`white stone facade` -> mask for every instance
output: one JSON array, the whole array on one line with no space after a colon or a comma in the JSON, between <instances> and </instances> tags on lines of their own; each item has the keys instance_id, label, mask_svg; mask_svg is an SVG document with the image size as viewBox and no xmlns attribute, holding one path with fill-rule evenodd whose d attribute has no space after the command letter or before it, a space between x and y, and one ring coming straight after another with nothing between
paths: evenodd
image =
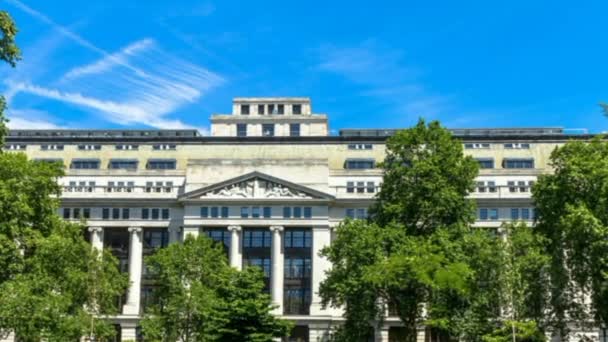
<instances>
[{"instance_id":1,"label":"white stone facade","mask_svg":"<svg viewBox=\"0 0 608 342\"><path fill-rule=\"evenodd\" d=\"M382 172L375 166L384 158L386 133L378 131L349 131L340 136L328 136L327 119L325 115L313 115L309 98L236 98L231 115L217 115L212 118L212 137L202 137L191 131L35 131L11 131L6 142L34 159L61 159L66 167L66 176L60 180L64 188L60 215L69 220L86 219L93 248L109 248L120 259L123 271L128 272L131 284L121 303L122 313L114 318L123 341L138 338L138 320L153 285L146 276L143 261L150 248L180 242L185 236L206 234L225 245L230 265L238 269L248 265L260 265L266 274L272 300L277 306L275 314L296 322L297 332L292 341L325 341L333 327L342 323L340 308L322 308L317 289L332 265L318 253L332 242L332 230L347 216L363 219L382 183ZM455 132L465 143L465 153L484 160L492 159L492 167L481 169L476 190L471 196L479 203L477 227L496 230L503 221L522 220L532 223L534 213L530 196L530 186L537 176L550 171L547 161L552 150L572 137L551 131L502 130L495 135L490 131ZM375 341L388 341L391 329L399 326L398 319L389 317L375 333ZM264 136L257 130L262 123L275 123L274 136ZM237 123L247 123L252 133L244 137L237 137ZM298 136L288 135L290 123L301 123ZM422 326L417 340L421 342L429 338ZM44 144L58 145L62 148L43 149ZM248 114L242 115L243 105L248 105ZM128 161L116 168L115 160ZM529 161L512 165L513 160ZM257 111L263 105L264 115ZM88 159L93 164L79 163Z\"/></svg>"}]
</instances>

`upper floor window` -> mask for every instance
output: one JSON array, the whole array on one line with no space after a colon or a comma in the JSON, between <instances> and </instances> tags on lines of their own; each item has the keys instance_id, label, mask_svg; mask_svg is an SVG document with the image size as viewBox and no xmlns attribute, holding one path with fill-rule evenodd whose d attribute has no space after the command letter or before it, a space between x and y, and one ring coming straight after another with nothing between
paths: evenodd
<instances>
[{"instance_id":1,"label":"upper floor window","mask_svg":"<svg viewBox=\"0 0 608 342\"><path fill-rule=\"evenodd\" d=\"M124 169L133 170L137 169L138 162L137 160L123 159L112 159L109 164L109 168L112 169Z\"/></svg>"},{"instance_id":2,"label":"upper floor window","mask_svg":"<svg viewBox=\"0 0 608 342\"><path fill-rule=\"evenodd\" d=\"M485 149L490 148L490 144L488 143L465 143L464 145L465 149Z\"/></svg>"},{"instance_id":3,"label":"upper floor window","mask_svg":"<svg viewBox=\"0 0 608 342\"><path fill-rule=\"evenodd\" d=\"M6 145L5 149L10 150L25 150L27 146L28 145L22 144L10 144Z\"/></svg>"},{"instance_id":4,"label":"upper floor window","mask_svg":"<svg viewBox=\"0 0 608 342\"><path fill-rule=\"evenodd\" d=\"M176 169L176 161L173 159L149 159L147 165L147 169L155 170L164 169Z\"/></svg>"},{"instance_id":5,"label":"upper floor window","mask_svg":"<svg viewBox=\"0 0 608 342\"><path fill-rule=\"evenodd\" d=\"M258 104L257 108L258 110L258 114L260 115L264 115L265 113L265 105L263 104Z\"/></svg>"},{"instance_id":6,"label":"upper floor window","mask_svg":"<svg viewBox=\"0 0 608 342\"><path fill-rule=\"evenodd\" d=\"M303 114L302 113L302 105L300 104L293 104L292 107L292 114L297 115Z\"/></svg>"},{"instance_id":7,"label":"upper floor window","mask_svg":"<svg viewBox=\"0 0 608 342\"><path fill-rule=\"evenodd\" d=\"M250 113L250 105L246 104L242 104L241 107L241 115L249 115Z\"/></svg>"},{"instance_id":8,"label":"upper floor window","mask_svg":"<svg viewBox=\"0 0 608 342\"><path fill-rule=\"evenodd\" d=\"M275 135L274 124L262 124L262 136L269 137L271 137Z\"/></svg>"},{"instance_id":9,"label":"upper floor window","mask_svg":"<svg viewBox=\"0 0 608 342\"><path fill-rule=\"evenodd\" d=\"M476 158L476 159L479 164L480 169L493 169L494 167L494 159L492 158Z\"/></svg>"},{"instance_id":10,"label":"upper floor window","mask_svg":"<svg viewBox=\"0 0 608 342\"><path fill-rule=\"evenodd\" d=\"M489 193L494 193L498 190L496 186L495 181L479 181L477 182L476 183L476 191L480 193L491 192Z\"/></svg>"},{"instance_id":11,"label":"upper floor window","mask_svg":"<svg viewBox=\"0 0 608 342\"><path fill-rule=\"evenodd\" d=\"M346 187L347 194L348 193L366 193L364 192L370 193L374 193L376 189L375 182L371 181L366 182L362 181L348 181Z\"/></svg>"},{"instance_id":12,"label":"upper floor window","mask_svg":"<svg viewBox=\"0 0 608 342\"><path fill-rule=\"evenodd\" d=\"M82 145L78 145L78 150L101 150L101 145L99 144L80 144Z\"/></svg>"},{"instance_id":13,"label":"upper floor window","mask_svg":"<svg viewBox=\"0 0 608 342\"><path fill-rule=\"evenodd\" d=\"M243 230L243 248L267 247L271 247L271 232L268 230Z\"/></svg>"},{"instance_id":14,"label":"upper floor window","mask_svg":"<svg viewBox=\"0 0 608 342\"><path fill-rule=\"evenodd\" d=\"M167 208L142 208L141 213L141 218L147 220L149 219L154 220L160 220L158 219L166 220L170 219L170 210Z\"/></svg>"},{"instance_id":15,"label":"upper floor window","mask_svg":"<svg viewBox=\"0 0 608 342\"><path fill-rule=\"evenodd\" d=\"M115 149L118 150L138 150L139 145L127 144L117 144L116 146L115 144Z\"/></svg>"},{"instance_id":16,"label":"upper floor window","mask_svg":"<svg viewBox=\"0 0 608 342\"><path fill-rule=\"evenodd\" d=\"M71 168L74 169L99 169L100 167L100 161L97 159L73 159L71 164Z\"/></svg>"},{"instance_id":17,"label":"upper floor window","mask_svg":"<svg viewBox=\"0 0 608 342\"><path fill-rule=\"evenodd\" d=\"M34 159L35 162L39 162L51 164L59 164L60 166L64 166L63 163L63 159L59 158L38 158Z\"/></svg>"},{"instance_id":18,"label":"upper floor window","mask_svg":"<svg viewBox=\"0 0 608 342\"><path fill-rule=\"evenodd\" d=\"M68 185L64 186L63 192L93 192L95 187L95 181L69 181Z\"/></svg>"},{"instance_id":19,"label":"upper floor window","mask_svg":"<svg viewBox=\"0 0 608 342\"><path fill-rule=\"evenodd\" d=\"M529 182L523 181L507 181L507 185L509 189L509 192L515 193L518 192L522 193L527 192L529 192L534 183L534 181L527 181Z\"/></svg>"},{"instance_id":20,"label":"upper floor window","mask_svg":"<svg viewBox=\"0 0 608 342\"><path fill-rule=\"evenodd\" d=\"M222 243L225 247L225 248L229 248L231 243L231 234L227 229L219 228L208 228L210 229L205 229L205 232L207 236L211 239L216 242Z\"/></svg>"},{"instance_id":21,"label":"upper floor window","mask_svg":"<svg viewBox=\"0 0 608 342\"><path fill-rule=\"evenodd\" d=\"M505 158L503 161L503 167L509 169L533 169L534 167L534 159L511 158Z\"/></svg>"},{"instance_id":22,"label":"upper floor window","mask_svg":"<svg viewBox=\"0 0 608 342\"><path fill-rule=\"evenodd\" d=\"M153 150L176 150L176 145L174 144L154 144L153 146Z\"/></svg>"},{"instance_id":23,"label":"upper floor window","mask_svg":"<svg viewBox=\"0 0 608 342\"><path fill-rule=\"evenodd\" d=\"M168 246L168 233L167 229L161 228L162 229L147 228L143 230L143 243L145 249L152 249L163 248Z\"/></svg>"},{"instance_id":24,"label":"upper floor window","mask_svg":"<svg viewBox=\"0 0 608 342\"><path fill-rule=\"evenodd\" d=\"M130 208L102 208L102 219L107 220L111 219L114 220L126 220L130 219Z\"/></svg>"},{"instance_id":25,"label":"upper floor window","mask_svg":"<svg viewBox=\"0 0 608 342\"><path fill-rule=\"evenodd\" d=\"M373 159L347 159L345 163L345 169L373 169L375 166L375 160Z\"/></svg>"},{"instance_id":26,"label":"upper floor window","mask_svg":"<svg viewBox=\"0 0 608 342\"><path fill-rule=\"evenodd\" d=\"M374 147L373 146L372 144L367 144L359 143L357 144L348 144L348 149L351 150L370 150Z\"/></svg>"},{"instance_id":27,"label":"upper floor window","mask_svg":"<svg viewBox=\"0 0 608 342\"><path fill-rule=\"evenodd\" d=\"M241 123L239 123L235 126L237 126L237 136L240 137L246 137L247 135L247 124Z\"/></svg>"},{"instance_id":28,"label":"upper floor window","mask_svg":"<svg viewBox=\"0 0 608 342\"><path fill-rule=\"evenodd\" d=\"M290 136L295 137L301 136L300 135L300 124L298 123L292 123L294 124L290 124Z\"/></svg>"},{"instance_id":29,"label":"upper floor window","mask_svg":"<svg viewBox=\"0 0 608 342\"><path fill-rule=\"evenodd\" d=\"M505 143L504 146L505 149L528 149L530 148L530 144L528 143Z\"/></svg>"},{"instance_id":30,"label":"upper floor window","mask_svg":"<svg viewBox=\"0 0 608 342\"><path fill-rule=\"evenodd\" d=\"M134 182L132 181L126 181L128 182L122 181L109 181L106 188L106 192L133 192L134 186Z\"/></svg>"},{"instance_id":31,"label":"upper floor window","mask_svg":"<svg viewBox=\"0 0 608 342\"><path fill-rule=\"evenodd\" d=\"M367 208L347 208L345 211L345 216L349 218L356 219L366 219L368 216L368 212Z\"/></svg>"},{"instance_id":32,"label":"upper floor window","mask_svg":"<svg viewBox=\"0 0 608 342\"><path fill-rule=\"evenodd\" d=\"M268 114L283 115L284 113L284 104L268 104Z\"/></svg>"},{"instance_id":33,"label":"upper floor window","mask_svg":"<svg viewBox=\"0 0 608 342\"><path fill-rule=\"evenodd\" d=\"M89 208L63 208L63 218L66 219L89 219L91 215L91 209Z\"/></svg>"},{"instance_id":34,"label":"upper floor window","mask_svg":"<svg viewBox=\"0 0 608 342\"><path fill-rule=\"evenodd\" d=\"M201 207L200 210L200 214L201 218L228 218L229 214L229 207Z\"/></svg>"},{"instance_id":35,"label":"upper floor window","mask_svg":"<svg viewBox=\"0 0 608 342\"><path fill-rule=\"evenodd\" d=\"M312 208L310 207L283 207L283 218L303 218L301 217L308 219L312 218Z\"/></svg>"},{"instance_id":36,"label":"upper floor window","mask_svg":"<svg viewBox=\"0 0 608 342\"><path fill-rule=\"evenodd\" d=\"M46 144L40 146L41 150L62 150L64 149L64 145L54 144Z\"/></svg>"},{"instance_id":37,"label":"upper floor window","mask_svg":"<svg viewBox=\"0 0 608 342\"><path fill-rule=\"evenodd\" d=\"M478 213L478 218L481 220L498 220L499 216L497 208L479 208Z\"/></svg>"},{"instance_id":38,"label":"upper floor window","mask_svg":"<svg viewBox=\"0 0 608 342\"><path fill-rule=\"evenodd\" d=\"M284 242L286 248L307 248L311 247L312 239L312 234L310 230L303 230L287 229L284 234Z\"/></svg>"},{"instance_id":39,"label":"upper floor window","mask_svg":"<svg viewBox=\"0 0 608 342\"><path fill-rule=\"evenodd\" d=\"M172 192L173 188L173 182L171 181L158 181L154 182L148 181L150 182L146 182L145 192L154 192L158 193L163 192Z\"/></svg>"}]
</instances>

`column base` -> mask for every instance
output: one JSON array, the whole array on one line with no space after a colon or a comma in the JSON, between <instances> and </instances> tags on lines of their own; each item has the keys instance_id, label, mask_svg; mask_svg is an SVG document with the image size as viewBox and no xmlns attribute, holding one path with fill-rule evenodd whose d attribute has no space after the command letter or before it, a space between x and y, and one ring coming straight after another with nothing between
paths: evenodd
<instances>
[{"instance_id":1,"label":"column base","mask_svg":"<svg viewBox=\"0 0 608 342\"><path fill-rule=\"evenodd\" d=\"M121 325L121 340L122 342L131 341L136 341L137 335L136 331L136 327L134 325L130 324L126 325L125 323L125 325Z\"/></svg>"},{"instance_id":2,"label":"column base","mask_svg":"<svg viewBox=\"0 0 608 342\"><path fill-rule=\"evenodd\" d=\"M418 329L417 331L416 342L425 342L426 340L426 329Z\"/></svg>"},{"instance_id":3,"label":"column base","mask_svg":"<svg viewBox=\"0 0 608 342\"><path fill-rule=\"evenodd\" d=\"M329 341L330 333L330 329L327 325L323 326L323 325L319 326L315 325L309 325L309 342L325 342Z\"/></svg>"},{"instance_id":4,"label":"column base","mask_svg":"<svg viewBox=\"0 0 608 342\"><path fill-rule=\"evenodd\" d=\"M389 342L389 328L387 327L380 327L382 328L377 328L375 331L374 342Z\"/></svg>"}]
</instances>

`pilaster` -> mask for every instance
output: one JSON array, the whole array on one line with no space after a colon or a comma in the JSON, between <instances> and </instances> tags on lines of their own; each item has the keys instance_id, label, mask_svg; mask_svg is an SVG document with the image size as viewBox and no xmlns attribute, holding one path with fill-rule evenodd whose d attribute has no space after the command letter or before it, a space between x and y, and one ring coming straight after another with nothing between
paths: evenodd
<instances>
[{"instance_id":1,"label":"pilaster","mask_svg":"<svg viewBox=\"0 0 608 342\"><path fill-rule=\"evenodd\" d=\"M321 298L319 294L319 289L320 285L326 276L326 272L330 270L331 264L328 259L320 255L321 250L331 244L331 232L329 226L312 227L312 297L310 311L310 316L328 315L332 314L327 309L323 309L321 305Z\"/></svg>"}]
</instances>

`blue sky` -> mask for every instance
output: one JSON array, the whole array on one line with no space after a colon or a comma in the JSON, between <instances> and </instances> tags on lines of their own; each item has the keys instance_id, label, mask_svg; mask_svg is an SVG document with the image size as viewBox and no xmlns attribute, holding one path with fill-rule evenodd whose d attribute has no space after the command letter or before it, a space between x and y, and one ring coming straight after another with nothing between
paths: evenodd
<instances>
[{"instance_id":1,"label":"blue sky","mask_svg":"<svg viewBox=\"0 0 608 342\"><path fill-rule=\"evenodd\" d=\"M234 96L310 96L315 112L328 114L331 129L370 127L407 127L421 117L440 120L449 127L561 126L569 128L587 128L594 132L608 130L608 119L603 117L597 103L608 99L607 1L404 1L284 1L100 0L80 1L52 0L0 0L0 9L9 11L20 27L18 41L24 56L16 69L0 65L0 92L9 98L11 127L32 128L196 128L206 132L210 113L228 113Z\"/></svg>"}]
</instances>

